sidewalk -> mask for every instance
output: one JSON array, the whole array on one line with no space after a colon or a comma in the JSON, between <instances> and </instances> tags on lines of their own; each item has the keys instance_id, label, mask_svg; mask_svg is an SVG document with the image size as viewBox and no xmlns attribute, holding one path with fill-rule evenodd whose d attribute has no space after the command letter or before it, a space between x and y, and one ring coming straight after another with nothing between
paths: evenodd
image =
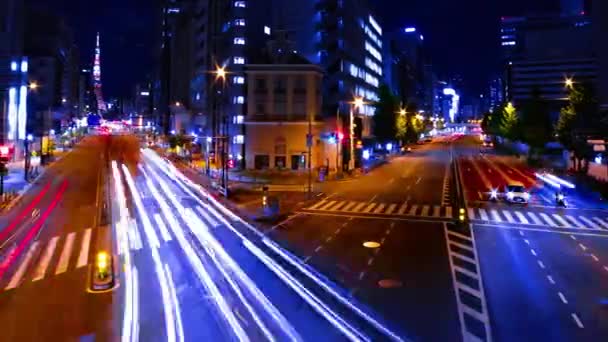
<instances>
[{"instance_id":1,"label":"sidewalk","mask_svg":"<svg viewBox=\"0 0 608 342\"><path fill-rule=\"evenodd\" d=\"M8 174L4 178L4 191L5 195L0 200L0 211L9 210L30 187L36 180L40 178L48 168L70 152L70 151L54 152L53 156L53 160L44 166L39 164L39 159L32 158L31 164L30 181L25 181L24 161L19 161L7 163Z\"/></svg>"}]
</instances>

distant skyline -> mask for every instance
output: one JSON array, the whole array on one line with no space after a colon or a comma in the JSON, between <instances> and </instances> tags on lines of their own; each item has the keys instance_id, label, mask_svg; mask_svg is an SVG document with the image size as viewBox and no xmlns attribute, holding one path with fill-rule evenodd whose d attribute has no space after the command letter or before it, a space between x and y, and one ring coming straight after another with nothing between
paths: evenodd
<instances>
[{"instance_id":1,"label":"distant skyline","mask_svg":"<svg viewBox=\"0 0 608 342\"><path fill-rule=\"evenodd\" d=\"M371 2L376 6L378 16L386 31L408 26L417 26L424 35L432 63L440 76L461 75L468 92L475 94L486 90L488 81L500 71L498 60L500 51L498 43L499 21L501 16L521 15L528 11L557 11L561 0L537 0L532 3L526 0L458 0L439 0L407 1L377 0ZM128 96L136 83L153 71L155 0L112 0L98 1L94 8L89 1L73 0L54 0L50 5L48 0L26 0L46 7L64 17L69 26L74 30L76 42L80 49L82 62L89 63L92 58L96 31L102 32L102 67L104 94L109 97Z\"/></svg>"}]
</instances>

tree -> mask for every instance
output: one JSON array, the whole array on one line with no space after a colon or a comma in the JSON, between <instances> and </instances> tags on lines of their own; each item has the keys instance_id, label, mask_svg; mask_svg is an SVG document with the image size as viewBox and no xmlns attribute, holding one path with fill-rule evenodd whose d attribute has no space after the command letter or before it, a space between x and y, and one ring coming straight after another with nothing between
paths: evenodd
<instances>
[{"instance_id":1,"label":"tree","mask_svg":"<svg viewBox=\"0 0 608 342\"><path fill-rule=\"evenodd\" d=\"M519 117L516 109L510 101L506 105L502 106L502 111L501 115L500 122L498 122L500 135L511 140L516 140L519 138L518 133L518 125Z\"/></svg>"},{"instance_id":2,"label":"tree","mask_svg":"<svg viewBox=\"0 0 608 342\"><path fill-rule=\"evenodd\" d=\"M552 140L553 136L553 130L550 111L547 102L542 98L539 89L534 89L530 100L525 103L522 110L518 128L521 140L530 146L529 157L534 157L537 153L541 153L546 144Z\"/></svg>"},{"instance_id":3,"label":"tree","mask_svg":"<svg viewBox=\"0 0 608 342\"><path fill-rule=\"evenodd\" d=\"M373 117L374 129L374 134L378 141L378 142L383 143L393 141L397 135L397 119L399 108L399 103L395 95L391 91L387 85L384 84L379 87L379 99L375 104L376 111Z\"/></svg>"},{"instance_id":4,"label":"tree","mask_svg":"<svg viewBox=\"0 0 608 342\"><path fill-rule=\"evenodd\" d=\"M591 147L586 143L589 136L606 134L601 129L604 118L599 115L599 106L591 85L587 84L573 85L569 86L567 106L561 109L559 118L556 128L558 139L563 146L572 153L572 158L575 163L575 169L583 172L593 155ZM582 162L585 162L585 168L582 167Z\"/></svg>"}]
</instances>

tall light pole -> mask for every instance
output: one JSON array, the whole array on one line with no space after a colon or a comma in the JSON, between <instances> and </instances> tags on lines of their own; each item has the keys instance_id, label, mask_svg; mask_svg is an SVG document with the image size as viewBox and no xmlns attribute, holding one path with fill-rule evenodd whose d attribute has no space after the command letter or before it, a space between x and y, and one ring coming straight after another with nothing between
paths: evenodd
<instances>
[{"instance_id":1,"label":"tall light pole","mask_svg":"<svg viewBox=\"0 0 608 342\"><path fill-rule=\"evenodd\" d=\"M359 113L359 110L365 103L362 97L356 97L352 103L350 111L349 134L350 149L349 151L350 155L349 162L349 171L353 171L355 167L354 148L354 126L355 128L354 119L355 115L352 107Z\"/></svg>"},{"instance_id":2,"label":"tall light pole","mask_svg":"<svg viewBox=\"0 0 608 342\"><path fill-rule=\"evenodd\" d=\"M217 132L222 131L222 134L216 137L216 160L217 158L217 143L221 141L222 165L222 189L224 196L228 197L228 171L227 167L228 165L227 161L228 153L229 136L228 131L228 121L223 109L223 101L224 89L226 85L226 80L227 72L224 66L216 65L216 69L213 73L215 74L215 81L221 81L222 87L222 95L220 99L221 110L218 116L222 120L218 122L218 128L221 127Z\"/></svg>"}]
</instances>

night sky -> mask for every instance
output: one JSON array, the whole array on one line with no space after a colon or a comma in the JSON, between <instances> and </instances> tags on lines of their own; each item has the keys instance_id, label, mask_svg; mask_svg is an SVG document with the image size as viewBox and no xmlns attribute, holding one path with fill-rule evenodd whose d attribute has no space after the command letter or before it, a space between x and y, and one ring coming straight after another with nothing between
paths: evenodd
<instances>
[{"instance_id":1,"label":"night sky","mask_svg":"<svg viewBox=\"0 0 608 342\"><path fill-rule=\"evenodd\" d=\"M413 0L408 1L376 0L371 2L377 7L385 31L407 26L416 26L424 36L433 64L440 75L461 74L468 92L479 92L484 90L489 79L499 71L498 59L499 53L498 36L500 16L521 15L527 11L556 10L558 0ZM129 95L134 84L142 79L153 69L154 9L151 4L155 0L104 0L94 1L72 0L28 0L34 3L47 7L66 18L67 23L74 29L76 42L81 50L81 58L91 61L96 31L100 31L102 35L102 79L106 96Z\"/></svg>"}]
</instances>

